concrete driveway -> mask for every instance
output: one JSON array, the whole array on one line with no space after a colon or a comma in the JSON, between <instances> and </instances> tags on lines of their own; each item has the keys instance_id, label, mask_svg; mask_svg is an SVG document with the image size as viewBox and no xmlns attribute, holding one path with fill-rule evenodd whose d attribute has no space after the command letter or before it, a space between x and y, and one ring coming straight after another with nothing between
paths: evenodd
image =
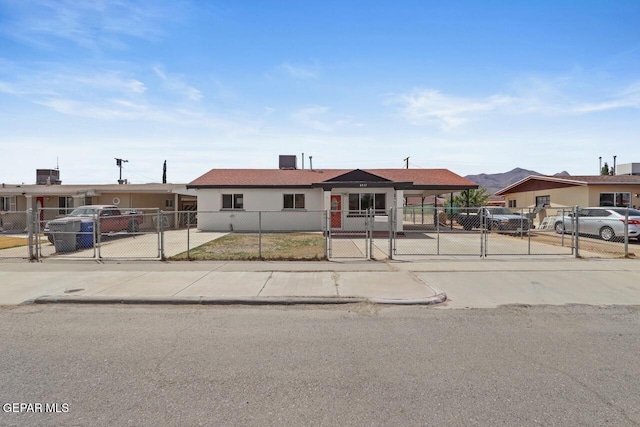
<instances>
[{"instance_id":1,"label":"concrete driveway","mask_svg":"<svg viewBox=\"0 0 640 427\"><path fill-rule=\"evenodd\" d=\"M99 251L100 257L111 259L160 259L159 244L159 233L116 233L112 235L103 236ZM193 230L168 230L164 232L164 242L165 256L170 257L187 251L188 246L192 249L210 241L220 238L229 233L205 232ZM88 248L66 253L56 253L54 245L47 242L42 245L42 257L51 258L74 259L92 259L98 255L98 248Z\"/></svg>"}]
</instances>

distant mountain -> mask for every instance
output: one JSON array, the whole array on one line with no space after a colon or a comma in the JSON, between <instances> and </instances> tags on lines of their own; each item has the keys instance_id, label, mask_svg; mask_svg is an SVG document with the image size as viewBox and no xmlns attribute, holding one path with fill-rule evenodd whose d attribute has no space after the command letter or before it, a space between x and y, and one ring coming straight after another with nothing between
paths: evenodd
<instances>
[{"instance_id":1,"label":"distant mountain","mask_svg":"<svg viewBox=\"0 0 640 427\"><path fill-rule=\"evenodd\" d=\"M466 178L478 184L482 187L486 188L488 193L493 194L499 190L517 182L531 175L544 175L532 170L528 170L520 168L516 168L508 172L503 173L489 174L467 175ZM565 171L557 173L553 176L569 176L570 174Z\"/></svg>"}]
</instances>

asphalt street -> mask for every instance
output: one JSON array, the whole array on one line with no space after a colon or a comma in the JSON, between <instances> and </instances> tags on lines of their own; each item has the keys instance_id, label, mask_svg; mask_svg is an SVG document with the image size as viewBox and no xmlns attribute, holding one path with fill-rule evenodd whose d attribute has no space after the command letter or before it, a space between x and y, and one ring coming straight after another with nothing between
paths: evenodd
<instances>
[{"instance_id":1,"label":"asphalt street","mask_svg":"<svg viewBox=\"0 0 640 427\"><path fill-rule=\"evenodd\" d=\"M631 426L640 424L640 327L640 306L505 306L494 309L441 310L430 307L388 307L364 303L355 305L278 307L33 305L5 307L0 310L0 425L271 425L532 425ZM69 411L56 413L7 413L11 403L65 403Z\"/></svg>"}]
</instances>

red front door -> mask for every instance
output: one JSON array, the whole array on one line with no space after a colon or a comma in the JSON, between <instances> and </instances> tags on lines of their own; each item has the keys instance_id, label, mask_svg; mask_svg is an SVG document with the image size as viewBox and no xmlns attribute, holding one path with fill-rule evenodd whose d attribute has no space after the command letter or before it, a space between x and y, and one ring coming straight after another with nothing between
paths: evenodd
<instances>
[{"instance_id":1,"label":"red front door","mask_svg":"<svg viewBox=\"0 0 640 427\"><path fill-rule=\"evenodd\" d=\"M342 209L341 210L342 199L342 195L331 195L331 227L335 229L341 229Z\"/></svg>"}]
</instances>

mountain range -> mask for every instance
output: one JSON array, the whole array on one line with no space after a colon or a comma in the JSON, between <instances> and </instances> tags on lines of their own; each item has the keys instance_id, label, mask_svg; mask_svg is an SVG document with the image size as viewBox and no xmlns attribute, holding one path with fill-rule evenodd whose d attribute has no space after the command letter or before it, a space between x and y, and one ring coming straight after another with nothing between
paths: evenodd
<instances>
[{"instance_id":1,"label":"mountain range","mask_svg":"<svg viewBox=\"0 0 640 427\"><path fill-rule=\"evenodd\" d=\"M520 168L516 168L510 171L502 173L490 174L467 175L466 178L476 183L481 187L486 188L488 193L492 194L531 175L545 175L535 171ZM552 175L555 176L569 176L570 174L566 170Z\"/></svg>"}]
</instances>

